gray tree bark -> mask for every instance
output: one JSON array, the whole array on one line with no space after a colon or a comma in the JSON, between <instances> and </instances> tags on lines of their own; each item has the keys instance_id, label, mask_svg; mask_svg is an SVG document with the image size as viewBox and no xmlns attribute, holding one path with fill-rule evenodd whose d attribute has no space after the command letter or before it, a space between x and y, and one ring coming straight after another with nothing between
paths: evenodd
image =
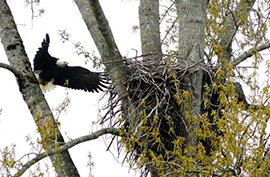
<instances>
[{"instance_id":1,"label":"gray tree bark","mask_svg":"<svg viewBox=\"0 0 270 177\"><path fill-rule=\"evenodd\" d=\"M161 43L160 34L160 29L159 18L160 20L159 11L159 0L140 0L139 12L139 16L141 44L143 58L144 62L148 62L149 66L153 66L154 68L154 65L161 61L162 57ZM158 177L158 169L157 169L149 164L147 167L151 174L151 177Z\"/></svg>"},{"instance_id":2,"label":"gray tree bark","mask_svg":"<svg viewBox=\"0 0 270 177\"><path fill-rule=\"evenodd\" d=\"M161 56L162 58L161 43L160 37L159 10L159 0L141 0L140 3L139 10L139 14L140 30L141 42L142 54L145 55L144 58L145 61L156 61L160 62Z\"/></svg>"},{"instance_id":3,"label":"gray tree bark","mask_svg":"<svg viewBox=\"0 0 270 177\"><path fill-rule=\"evenodd\" d=\"M189 102L190 110L189 108L191 118L187 118L182 113L182 116L189 125L190 130L187 130L185 139L187 145L195 148L189 151L188 156L195 156L196 152L194 150L197 145L198 139L196 134L196 130L198 125L192 121L192 117L200 116L201 111L201 107L202 99L201 95L202 87L202 71L201 65L203 62L205 33L206 3L205 1L191 0L177 0L178 11L179 21L179 58L178 62L186 63L188 67L192 66L189 71L191 73L184 80L183 85L183 89L189 92L191 97Z\"/></svg>"},{"instance_id":4,"label":"gray tree bark","mask_svg":"<svg viewBox=\"0 0 270 177\"><path fill-rule=\"evenodd\" d=\"M32 71L30 62L25 51L23 43L21 38L16 27L13 17L9 8L5 0L0 0L0 36L7 56L10 63L11 70L16 71L12 73L16 75L20 91L31 113L41 135L43 143L43 149L48 150L57 149L58 144L64 144L64 140L55 122L52 114L48 105L40 88L36 78ZM57 153L50 156L52 162L56 172L58 176L62 177L73 176L79 176L78 172L67 150L66 150L61 153Z\"/></svg>"},{"instance_id":5,"label":"gray tree bark","mask_svg":"<svg viewBox=\"0 0 270 177\"><path fill-rule=\"evenodd\" d=\"M81 13L87 27L90 32L93 39L97 47L102 58L102 62L105 64L107 73L111 79L118 96L120 97L121 101L122 108L124 116L129 122L132 128L134 129L138 126L139 122L136 116L137 115L137 111L136 107L132 103L129 97L129 90L127 87L128 82L127 73L127 66L123 63L123 59L114 40L114 38L110 28L107 20L103 12L98 0L84 1L86 0L75 0L75 4L76 3Z\"/></svg>"}]
</instances>

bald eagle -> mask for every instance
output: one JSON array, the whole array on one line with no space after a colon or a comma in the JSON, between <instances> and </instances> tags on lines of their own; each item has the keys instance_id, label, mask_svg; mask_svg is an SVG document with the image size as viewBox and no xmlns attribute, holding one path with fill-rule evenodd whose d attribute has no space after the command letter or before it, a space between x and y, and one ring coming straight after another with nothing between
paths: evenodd
<instances>
[{"instance_id":1,"label":"bald eagle","mask_svg":"<svg viewBox=\"0 0 270 177\"><path fill-rule=\"evenodd\" d=\"M67 62L51 56L48 52L49 45L50 41L49 35L47 33L45 38L41 44L41 46L37 52L34 59L34 70L37 75L38 80L41 86L46 86L51 84L56 85L67 87L67 88L78 89L90 92L97 92L102 91L106 87L104 77L102 73L92 72L82 67L78 66L73 67L69 66Z\"/></svg>"}]
</instances>

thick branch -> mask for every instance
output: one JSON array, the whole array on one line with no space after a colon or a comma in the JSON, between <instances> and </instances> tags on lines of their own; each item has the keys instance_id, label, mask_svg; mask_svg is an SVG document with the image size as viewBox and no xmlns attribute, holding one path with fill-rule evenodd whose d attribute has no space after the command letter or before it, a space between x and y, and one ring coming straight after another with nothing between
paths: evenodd
<instances>
[{"instance_id":1,"label":"thick branch","mask_svg":"<svg viewBox=\"0 0 270 177\"><path fill-rule=\"evenodd\" d=\"M86 24L97 47L108 72L110 76L113 81L118 81L120 76L124 84L127 79L126 78L127 67L122 63L122 57L114 40L113 35L110 28L107 20L103 12L98 0L85 1L83 0L75 0L76 3L79 9ZM122 83L121 86L117 86L120 92L124 89ZM120 95L125 95L125 92Z\"/></svg>"},{"instance_id":2,"label":"thick branch","mask_svg":"<svg viewBox=\"0 0 270 177\"><path fill-rule=\"evenodd\" d=\"M45 150L54 149L58 143L64 143L64 140L53 118L53 116L47 103L37 81L36 77L32 71L31 66L23 45L22 40L17 30L13 17L9 8L5 0L0 0L0 32L1 42L2 42L11 67L13 68L23 76L17 80L17 81L24 100L28 106L29 109L41 135L44 147ZM61 153L50 157L55 168L56 172L58 176L79 176L78 172L67 150Z\"/></svg>"},{"instance_id":3,"label":"thick branch","mask_svg":"<svg viewBox=\"0 0 270 177\"><path fill-rule=\"evenodd\" d=\"M113 35L98 0L84 1L86 0L75 0L75 4L76 3L81 13L87 27L90 32L93 39L101 55L104 64L105 64L108 74L112 80L115 89L118 95L121 99L122 106L124 115L127 120L129 120L133 127L136 127L137 123L133 120L136 118L136 109L134 105L129 101L127 94L128 91L127 86L128 77L127 79L128 71L127 67L123 63L122 57L114 40Z\"/></svg>"},{"instance_id":4,"label":"thick branch","mask_svg":"<svg viewBox=\"0 0 270 177\"><path fill-rule=\"evenodd\" d=\"M252 56L253 56L255 51L253 50L256 50L256 52L262 51L266 49L269 49L270 47L270 42L266 42L266 43L260 45L255 48L257 49L252 48L246 51L233 61L233 65L236 66L240 63L244 61L248 58Z\"/></svg>"},{"instance_id":5,"label":"thick branch","mask_svg":"<svg viewBox=\"0 0 270 177\"><path fill-rule=\"evenodd\" d=\"M101 130L99 130L89 135L83 136L70 141L66 143L58 148L52 149L37 155L37 156L29 161L25 164L23 166L14 176L18 177L20 176L28 169L34 164L46 157L56 154L62 153L62 152L67 150L73 147L74 146L84 142L96 139L103 135L108 134L119 135L119 130L116 128L105 128Z\"/></svg>"}]
</instances>

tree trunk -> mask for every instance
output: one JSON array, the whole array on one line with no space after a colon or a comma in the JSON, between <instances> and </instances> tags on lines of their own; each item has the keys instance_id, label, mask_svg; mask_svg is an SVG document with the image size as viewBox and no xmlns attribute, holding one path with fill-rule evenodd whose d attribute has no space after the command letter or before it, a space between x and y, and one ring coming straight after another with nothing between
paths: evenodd
<instances>
[{"instance_id":1,"label":"tree trunk","mask_svg":"<svg viewBox=\"0 0 270 177\"><path fill-rule=\"evenodd\" d=\"M201 112L201 107L202 99L201 95L202 85L202 70L201 66L203 62L204 51L205 29L206 7L206 1L190 0L177 0L178 11L179 21L179 58L178 62L187 63L187 67L191 67L189 70L189 75L184 79L183 84L183 89L189 92L190 96L188 114L181 113L183 117L189 128L189 130L187 130L185 139L188 149L188 156L195 156L196 152L195 148L196 148L198 140L196 132L198 125L192 118L199 116Z\"/></svg>"},{"instance_id":2,"label":"tree trunk","mask_svg":"<svg viewBox=\"0 0 270 177\"><path fill-rule=\"evenodd\" d=\"M161 44L160 38L159 9L159 0L140 0L139 13L140 32L141 42L142 53L144 62L148 62L150 68L150 66L154 67L157 63L161 62L162 57ZM149 164L147 167L151 174L151 177L158 177L158 169Z\"/></svg>"},{"instance_id":3,"label":"tree trunk","mask_svg":"<svg viewBox=\"0 0 270 177\"><path fill-rule=\"evenodd\" d=\"M60 145L64 144L64 140L55 122L52 114L48 105L40 88L36 78L32 71L31 66L23 45L22 40L17 30L16 25L13 18L10 10L5 0L0 0L0 36L11 67L17 72L13 73L16 75L20 91L29 109L38 128L38 130L42 138L43 146L45 150L57 149ZM57 175L61 177L74 176L79 176L78 172L67 150L60 153L50 156L52 163L55 168Z\"/></svg>"},{"instance_id":4,"label":"tree trunk","mask_svg":"<svg viewBox=\"0 0 270 177\"><path fill-rule=\"evenodd\" d=\"M142 0L140 1L139 14L140 30L141 42L142 54L145 55L144 60L147 61L153 61L160 62L161 56L162 58L161 43L160 39L159 10L159 0Z\"/></svg>"}]
</instances>

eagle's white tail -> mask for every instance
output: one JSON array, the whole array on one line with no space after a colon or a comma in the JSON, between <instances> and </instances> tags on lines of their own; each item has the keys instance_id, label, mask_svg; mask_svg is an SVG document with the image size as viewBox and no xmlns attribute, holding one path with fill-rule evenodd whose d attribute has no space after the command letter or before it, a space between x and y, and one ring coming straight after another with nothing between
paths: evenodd
<instances>
[{"instance_id":1,"label":"eagle's white tail","mask_svg":"<svg viewBox=\"0 0 270 177\"><path fill-rule=\"evenodd\" d=\"M53 80L52 80L45 85L39 84L39 85L41 89L44 93L48 92L54 89L55 88L57 87L53 84ZM35 71L35 75L39 82L40 79L39 76Z\"/></svg>"}]
</instances>

